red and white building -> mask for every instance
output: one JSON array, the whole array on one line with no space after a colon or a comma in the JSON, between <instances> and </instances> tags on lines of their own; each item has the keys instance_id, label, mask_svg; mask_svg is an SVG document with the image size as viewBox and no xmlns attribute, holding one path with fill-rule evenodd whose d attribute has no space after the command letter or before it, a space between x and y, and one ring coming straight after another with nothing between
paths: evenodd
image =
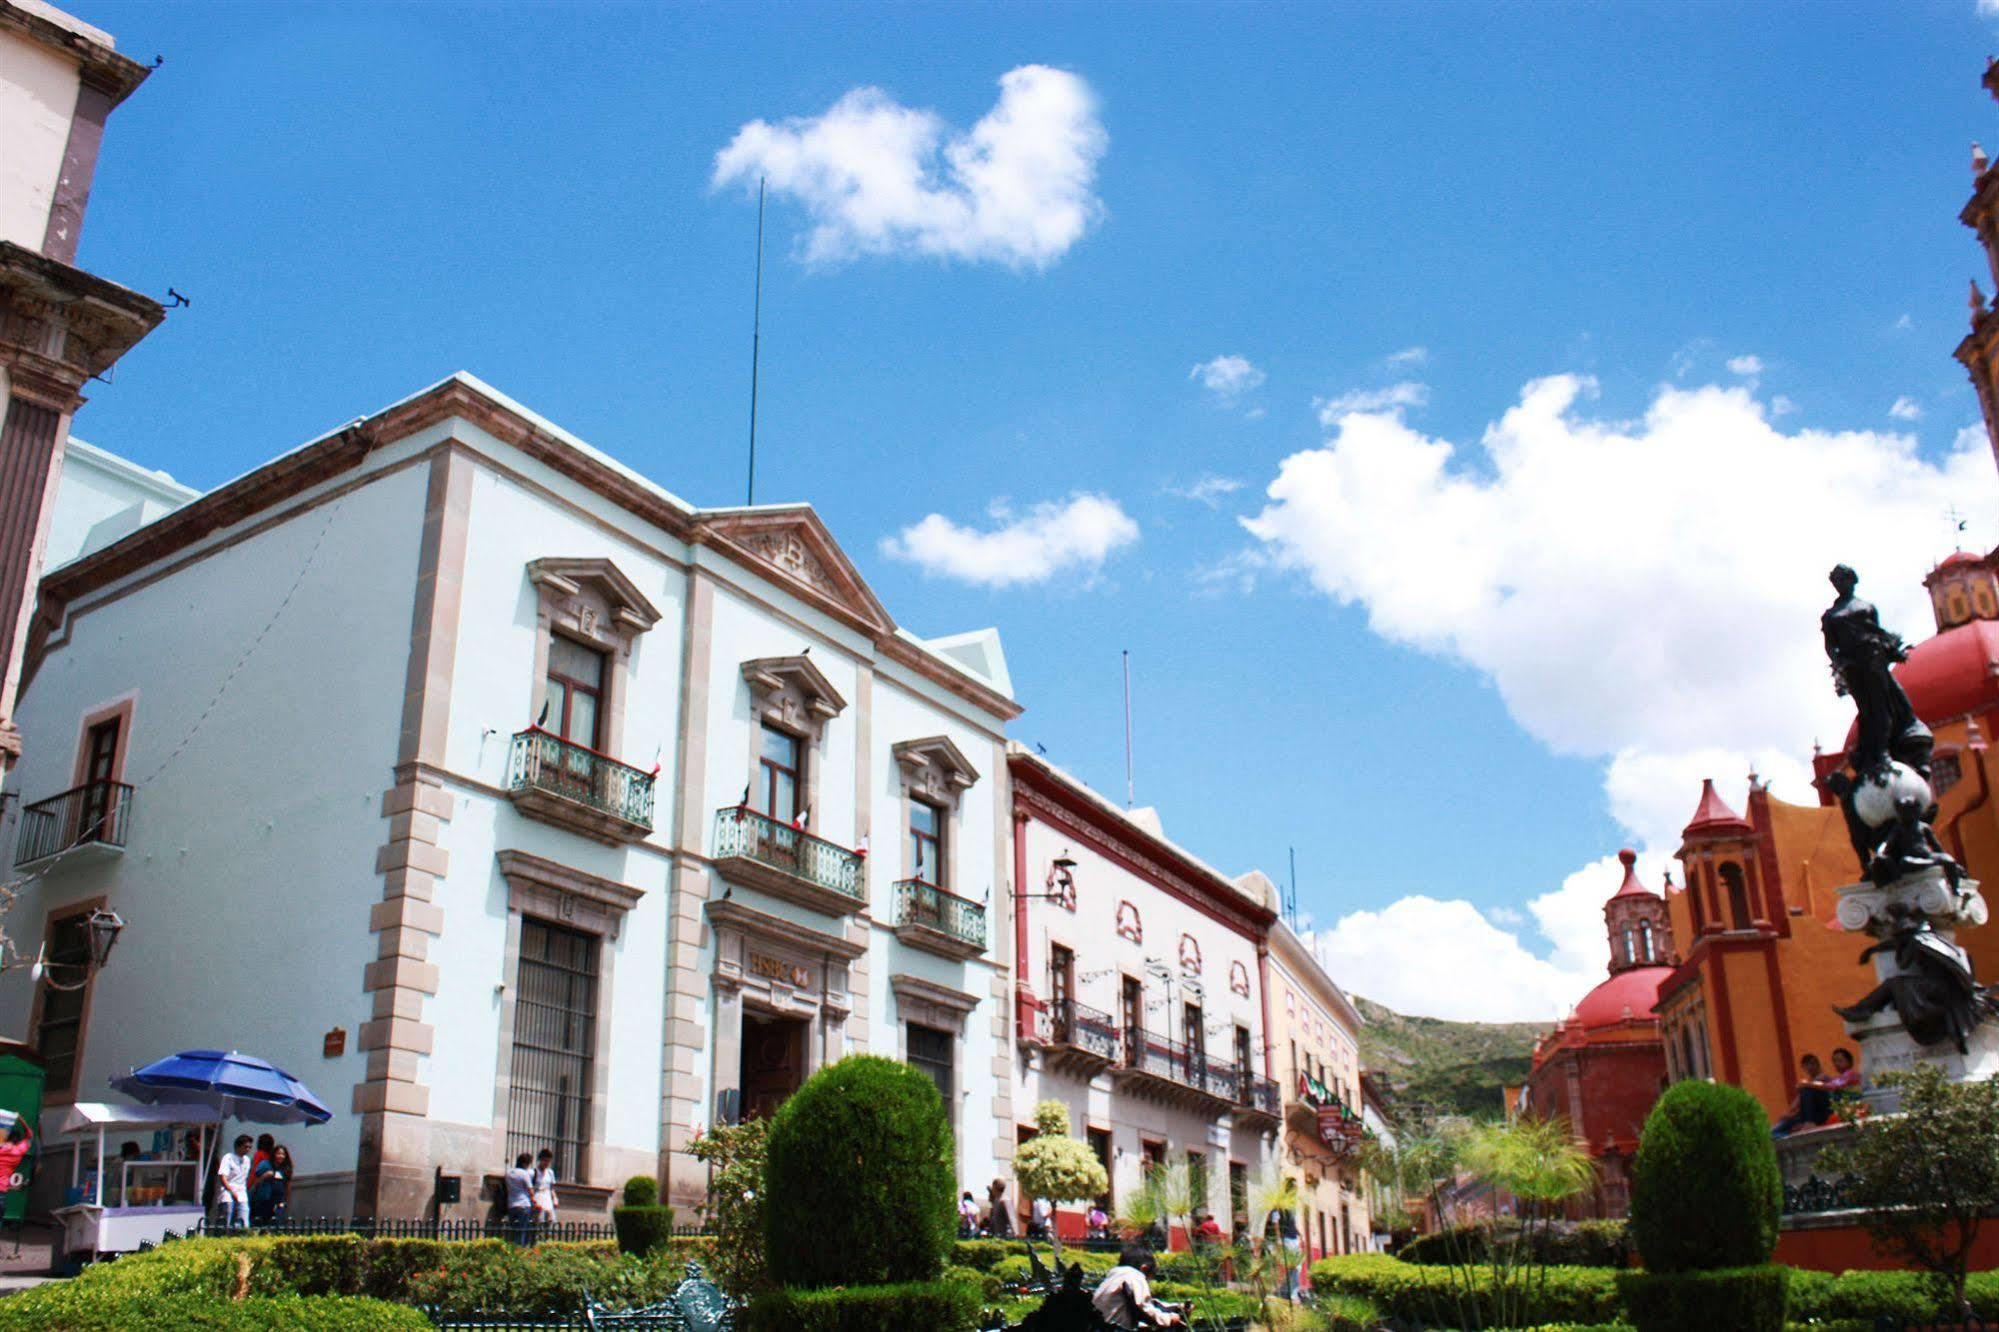
<instances>
[{"instance_id":1,"label":"red and white building","mask_svg":"<svg viewBox=\"0 0 1999 1332\"><path fill-rule=\"evenodd\" d=\"M1270 1064L1266 947L1275 914L1268 905L1169 840L1152 810L1124 811L1060 769L1014 745L1009 747L1015 884L1016 1032L1013 1103L1022 1140L1032 1136L1032 1108L1048 1099L1068 1106L1073 1131L1097 1152L1111 1180L1111 1212L1154 1164L1185 1165L1193 1182L1196 1211L1208 1211L1231 1234L1253 1182L1273 1166L1282 1105ZM1058 1227L1064 1235L1083 1233L1082 1211L1057 1211Z\"/></svg>"}]
</instances>

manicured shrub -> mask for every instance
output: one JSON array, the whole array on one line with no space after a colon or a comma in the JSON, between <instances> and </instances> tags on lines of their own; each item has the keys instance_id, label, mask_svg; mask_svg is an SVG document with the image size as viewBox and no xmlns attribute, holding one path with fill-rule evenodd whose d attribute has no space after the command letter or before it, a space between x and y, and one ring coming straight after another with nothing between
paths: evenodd
<instances>
[{"instance_id":1,"label":"manicured shrub","mask_svg":"<svg viewBox=\"0 0 1999 1332\"><path fill-rule=\"evenodd\" d=\"M786 1101L771 1123L765 1177L765 1249L769 1276L778 1285L792 1287L868 1286L931 1281L941 1269L955 1230L952 1136L935 1083L922 1071L880 1056L854 1055L823 1067Z\"/></svg>"},{"instance_id":2,"label":"manicured shrub","mask_svg":"<svg viewBox=\"0 0 1999 1332\"><path fill-rule=\"evenodd\" d=\"M0 1300L0 1332L129 1332L139 1328L178 1332L429 1332L431 1322L418 1310L368 1299L335 1297L255 1296L237 1302L212 1294L123 1295L105 1287L56 1282Z\"/></svg>"},{"instance_id":3,"label":"manicured shrub","mask_svg":"<svg viewBox=\"0 0 1999 1332\"><path fill-rule=\"evenodd\" d=\"M1017 1240L978 1239L978 1240L955 1240L947 1260L951 1265L982 1270L991 1270L1005 1258L1019 1256L1025 1264L1026 1242Z\"/></svg>"},{"instance_id":4,"label":"manicured shrub","mask_svg":"<svg viewBox=\"0 0 1999 1332\"><path fill-rule=\"evenodd\" d=\"M652 1176L633 1176L627 1180L623 1188L622 1204L628 1207L644 1207L658 1205L658 1183Z\"/></svg>"},{"instance_id":5,"label":"manicured shrub","mask_svg":"<svg viewBox=\"0 0 1999 1332\"><path fill-rule=\"evenodd\" d=\"M1744 1089L1689 1079L1666 1090L1646 1119L1633 1169L1631 1232L1647 1271L1658 1274L1767 1265L1775 1247L1781 1204L1781 1179L1767 1120L1759 1102Z\"/></svg>"},{"instance_id":6,"label":"manicured shrub","mask_svg":"<svg viewBox=\"0 0 1999 1332\"><path fill-rule=\"evenodd\" d=\"M970 1329L980 1313L982 1299L978 1286L945 1280L928 1281L813 1289L783 1289L760 1294L744 1312L740 1325L744 1332L910 1332L914 1329Z\"/></svg>"},{"instance_id":7,"label":"manicured shrub","mask_svg":"<svg viewBox=\"0 0 1999 1332\"><path fill-rule=\"evenodd\" d=\"M1786 1320L1788 1268L1775 1264L1739 1269L1704 1269L1692 1271L1624 1273L1619 1280L1628 1318L1639 1332L1685 1332L1689 1329L1728 1329L1732 1332L1782 1332Z\"/></svg>"},{"instance_id":8,"label":"manicured shrub","mask_svg":"<svg viewBox=\"0 0 1999 1332\"><path fill-rule=\"evenodd\" d=\"M613 1207L613 1222L620 1250L626 1254L647 1255L663 1247L673 1238L674 1209L668 1206L652 1205L626 1205Z\"/></svg>"},{"instance_id":9,"label":"manicured shrub","mask_svg":"<svg viewBox=\"0 0 1999 1332\"><path fill-rule=\"evenodd\" d=\"M1526 1232L1527 1261L1554 1266L1628 1267L1634 1252L1627 1225L1621 1221L1587 1221L1578 1223L1557 1223L1545 1229L1537 1225ZM1494 1244L1513 1244L1521 1234L1519 1223L1509 1220L1454 1227L1413 1238L1393 1254L1404 1262L1429 1265L1488 1261Z\"/></svg>"},{"instance_id":10,"label":"manicured shrub","mask_svg":"<svg viewBox=\"0 0 1999 1332\"><path fill-rule=\"evenodd\" d=\"M946 1265L939 1280L971 1287L979 1291L982 1301L989 1303L999 1298L1003 1279L994 1273L975 1269Z\"/></svg>"},{"instance_id":11,"label":"manicured shrub","mask_svg":"<svg viewBox=\"0 0 1999 1332\"><path fill-rule=\"evenodd\" d=\"M1315 1290L1364 1298L1378 1306L1383 1316L1421 1325L1458 1313L1463 1284L1454 1287L1451 1269L1405 1263L1387 1255L1350 1255L1319 1260L1309 1269ZM1536 1322L1593 1324L1613 1322L1624 1312L1617 1288L1617 1271L1597 1268L1551 1268L1534 1281L1526 1317ZM1475 1266L1471 1270L1474 1280L1489 1288L1491 1269ZM1482 1323L1491 1326L1495 1310L1479 1309Z\"/></svg>"}]
</instances>

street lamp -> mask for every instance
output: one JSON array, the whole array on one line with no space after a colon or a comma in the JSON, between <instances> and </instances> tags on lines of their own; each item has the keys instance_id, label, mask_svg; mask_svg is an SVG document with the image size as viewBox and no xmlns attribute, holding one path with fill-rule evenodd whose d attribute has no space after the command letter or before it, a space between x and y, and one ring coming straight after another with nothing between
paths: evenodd
<instances>
[{"instance_id":1,"label":"street lamp","mask_svg":"<svg viewBox=\"0 0 1999 1332\"><path fill-rule=\"evenodd\" d=\"M1047 900L1059 902L1073 907L1075 900L1075 887L1073 871L1077 864L1065 848L1064 853L1052 860L1045 884L1047 891L1035 893L1017 891L1012 894L1013 900Z\"/></svg>"},{"instance_id":2,"label":"street lamp","mask_svg":"<svg viewBox=\"0 0 1999 1332\"><path fill-rule=\"evenodd\" d=\"M86 987L95 971L102 968L125 925L121 916L107 908L99 907L91 912L85 922L88 957L83 963L58 963L48 960L46 939L40 946L30 973L32 982L60 991L76 991ZM72 982L58 978L57 971L73 971L83 973Z\"/></svg>"}]
</instances>

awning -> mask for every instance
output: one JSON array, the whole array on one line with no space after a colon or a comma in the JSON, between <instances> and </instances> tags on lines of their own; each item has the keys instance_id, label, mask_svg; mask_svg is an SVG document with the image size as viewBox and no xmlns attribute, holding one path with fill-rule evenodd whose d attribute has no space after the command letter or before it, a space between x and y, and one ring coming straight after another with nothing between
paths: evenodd
<instances>
[{"instance_id":1,"label":"awning","mask_svg":"<svg viewBox=\"0 0 1999 1332\"><path fill-rule=\"evenodd\" d=\"M222 1121L211 1108L189 1105L136 1105L88 1102L80 1102L69 1106L56 1133L66 1134L99 1130L154 1129L184 1125L212 1125Z\"/></svg>"}]
</instances>

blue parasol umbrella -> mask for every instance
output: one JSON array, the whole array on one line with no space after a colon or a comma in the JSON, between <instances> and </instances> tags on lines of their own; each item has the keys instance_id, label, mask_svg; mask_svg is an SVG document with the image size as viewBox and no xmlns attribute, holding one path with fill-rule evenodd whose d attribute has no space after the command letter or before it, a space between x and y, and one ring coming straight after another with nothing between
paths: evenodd
<instances>
[{"instance_id":1,"label":"blue parasol umbrella","mask_svg":"<svg viewBox=\"0 0 1999 1332\"><path fill-rule=\"evenodd\" d=\"M158 1060L110 1082L115 1089L142 1103L209 1106L224 1117L274 1124L322 1124L332 1119L332 1112L302 1083L266 1060L234 1051L189 1050Z\"/></svg>"}]
</instances>

